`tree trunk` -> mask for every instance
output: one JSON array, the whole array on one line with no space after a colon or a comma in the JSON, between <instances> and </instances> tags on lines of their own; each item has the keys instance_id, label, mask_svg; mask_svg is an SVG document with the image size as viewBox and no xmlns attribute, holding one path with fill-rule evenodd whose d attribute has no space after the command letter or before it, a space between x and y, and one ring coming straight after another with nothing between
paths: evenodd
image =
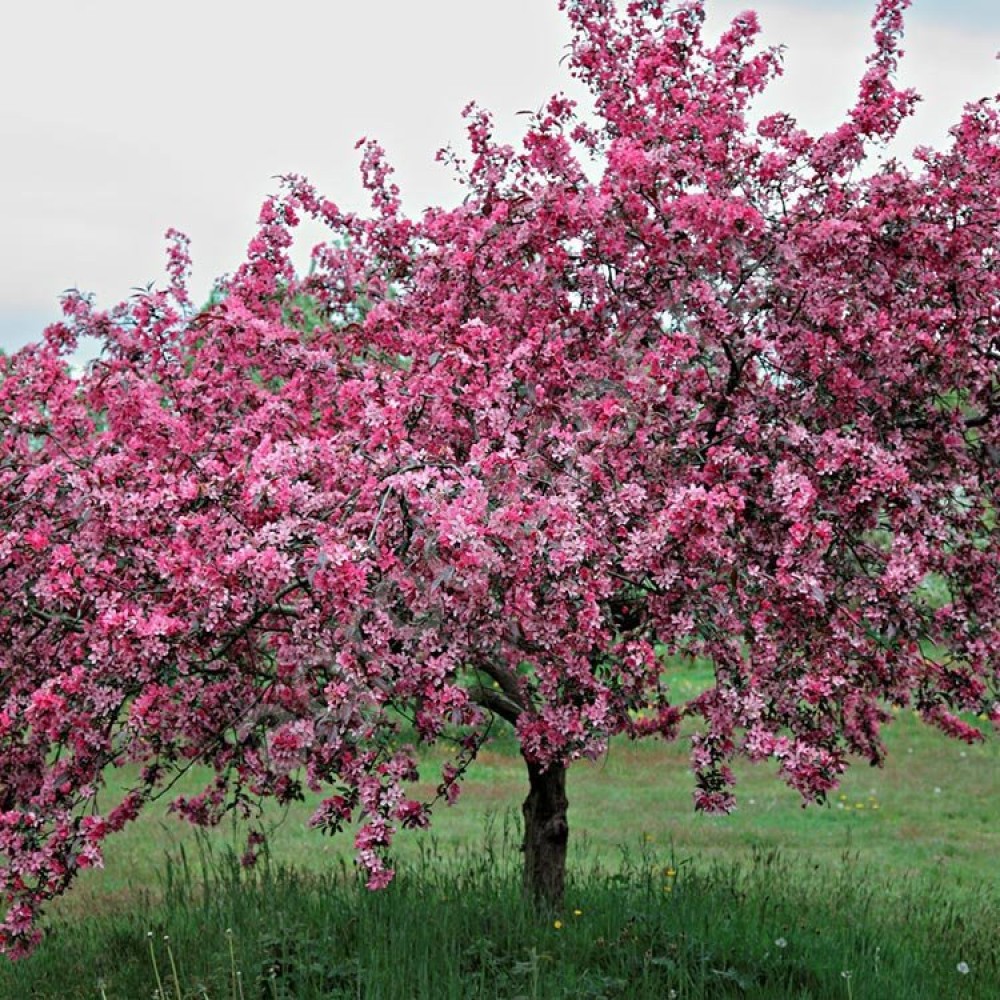
<instances>
[{"instance_id":1,"label":"tree trunk","mask_svg":"<svg viewBox=\"0 0 1000 1000\"><path fill-rule=\"evenodd\" d=\"M544 771L536 765L526 761L531 791L523 803L524 829L524 859L523 882L526 893L540 906L551 909L560 908L564 897L568 835L566 784L566 768L556 763Z\"/></svg>"}]
</instances>

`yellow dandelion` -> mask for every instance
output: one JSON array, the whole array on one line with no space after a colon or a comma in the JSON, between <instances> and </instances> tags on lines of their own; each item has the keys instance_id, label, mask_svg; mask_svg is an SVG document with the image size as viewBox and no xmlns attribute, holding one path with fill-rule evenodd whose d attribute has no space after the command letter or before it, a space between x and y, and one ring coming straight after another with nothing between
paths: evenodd
<instances>
[{"instance_id":1,"label":"yellow dandelion","mask_svg":"<svg viewBox=\"0 0 1000 1000\"><path fill-rule=\"evenodd\" d=\"M558 930L562 929L563 925L562 921L556 919L553 924L554 929Z\"/></svg>"},{"instance_id":2,"label":"yellow dandelion","mask_svg":"<svg viewBox=\"0 0 1000 1000\"><path fill-rule=\"evenodd\" d=\"M579 909L574 909L573 914L577 917L582 916L583 911Z\"/></svg>"}]
</instances>

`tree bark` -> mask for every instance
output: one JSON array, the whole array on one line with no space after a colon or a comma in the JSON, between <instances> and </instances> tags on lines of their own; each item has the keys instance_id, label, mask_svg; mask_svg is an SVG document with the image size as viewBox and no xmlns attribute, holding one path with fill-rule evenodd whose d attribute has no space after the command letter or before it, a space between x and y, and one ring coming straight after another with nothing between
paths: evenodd
<instances>
[{"instance_id":1,"label":"tree bark","mask_svg":"<svg viewBox=\"0 0 1000 1000\"><path fill-rule=\"evenodd\" d=\"M566 767L555 764L544 770L526 760L530 785L529 793L523 804L524 828L523 850L524 854L523 884L526 893L541 908L558 909L563 904L569 827L567 822Z\"/></svg>"}]
</instances>

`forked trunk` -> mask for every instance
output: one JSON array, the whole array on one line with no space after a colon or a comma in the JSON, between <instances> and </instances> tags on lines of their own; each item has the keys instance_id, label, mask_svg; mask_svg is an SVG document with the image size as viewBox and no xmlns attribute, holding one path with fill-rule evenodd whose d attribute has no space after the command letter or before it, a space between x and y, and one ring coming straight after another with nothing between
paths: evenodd
<instances>
[{"instance_id":1,"label":"forked trunk","mask_svg":"<svg viewBox=\"0 0 1000 1000\"><path fill-rule=\"evenodd\" d=\"M561 906L564 898L568 833L566 783L566 770L564 766L556 764L543 771L537 765L526 761L531 789L523 804L524 828L524 862L523 879L526 893L540 906L555 909Z\"/></svg>"}]
</instances>

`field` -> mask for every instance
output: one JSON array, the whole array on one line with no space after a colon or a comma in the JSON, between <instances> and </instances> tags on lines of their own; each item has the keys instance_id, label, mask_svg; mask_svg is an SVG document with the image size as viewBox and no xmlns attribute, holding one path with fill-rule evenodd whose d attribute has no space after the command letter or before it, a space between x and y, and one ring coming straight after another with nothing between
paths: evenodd
<instances>
[{"instance_id":1,"label":"field","mask_svg":"<svg viewBox=\"0 0 1000 1000\"><path fill-rule=\"evenodd\" d=\"M829 804L807 808L763 766L739 770L740 809L728 818L694 815L685 744L615 742L604 760L576 765L570 774L571 882L564 912L539 915L524 906L518 893L517 808L525 789L513 742L499 742L473 766L458 805L437 810L432 830L400 839L398 881L384 894L359 891L351 869L349 838L327 840L303 827L308 805L273 818L270 862L250 877L235 863L239 832L227 827L200 838L163 812L147 815L109 848L106 870L90 873L53 910L47 938L32 959L0 969L0 996L136 1000L159 991L168 998L349 997L530 997L989 998L1000 996L1000 892L995 869L1000 850L1000 748L995 741L972 748L947 740L904 713L891 729L889 763L881 770L858 765Z\"/></svg>"}]
</instances>

